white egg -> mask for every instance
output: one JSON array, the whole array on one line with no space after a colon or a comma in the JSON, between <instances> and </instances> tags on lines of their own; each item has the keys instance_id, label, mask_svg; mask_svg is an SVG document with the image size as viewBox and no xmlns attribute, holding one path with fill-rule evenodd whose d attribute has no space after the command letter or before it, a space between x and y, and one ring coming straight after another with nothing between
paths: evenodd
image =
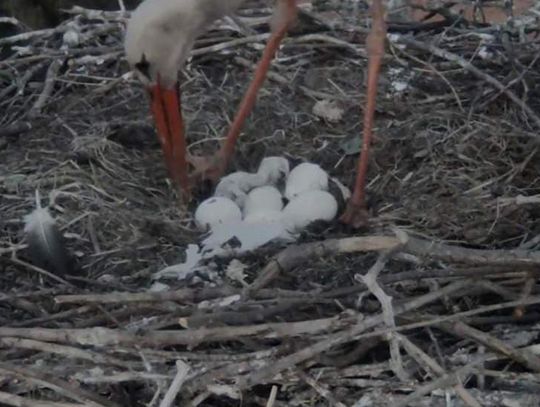
<instances>
[{"instance_id":1,"label":"white egg","mask_svg":"<svg viewBox=\"0 0 540 407\"><path fill-rule=\"evenodd\" d=\"M195 213L195 221L198 228L205 230L209 228L212 229L217 225L229 223L242 220L242 216L240 208L230 199L223 197L211 197L200 204Z\"/></svg>"},{"instance_id":2,"label":"white egg","mask_svg":"<svg viewBox=\"0 0 540 407\"><path fill-rule=\"evenodd\" d=\"M256 188L250 191L246 198L243 210L244 210L244 218L254 213L272 211L281 211L283 207L282 195L276 187L266 185L261 187Z\"/></svg>"},{"instance_id":3,"label":"white egg","mask_svg":"<svg viewBox=\"0 0 540 407\"><path fill-rule=\"evenodd\" d=\"M338 206L336 199L329 192L318 190L311 190L301 194L289 202L282 211L284 223L291 232L295 233L300 231L306 227L311 223L318 220L332 221L337 214Z\"/></svg>"},{"instance_id":4,"label":"white egg","mask_svg":"<svg viewBox=\"0 0 540 407\"><path fill-rule=\"evenodd\" d=\"M328 191L328 175L319 165L311 163L302 163L297 166L291 171L286 184L285 193L285 197L290 200L307 191L317 190Z\"/></svg>"},{"instance_id":5,"label":"white egg","mask_svg":"<svg viewBox=\"0 0 540 407\"><path fill-rule=\"evenodd\" d=\"M282 211L278 210L268 210L270 211L253 212L249 214L244 218L244 222L252 224L255 223L272 223L281 222L283 217Z\"/></svg>"}]
</instances>

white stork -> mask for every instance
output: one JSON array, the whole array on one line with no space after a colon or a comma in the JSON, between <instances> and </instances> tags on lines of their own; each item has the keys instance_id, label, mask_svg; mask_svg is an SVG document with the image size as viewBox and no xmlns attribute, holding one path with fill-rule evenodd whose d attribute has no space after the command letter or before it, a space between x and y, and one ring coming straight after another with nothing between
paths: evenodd
<instances>
[{"instance_id":1,"label":"white stork","mask_svg":"<svg viewBox=\"0 0 540 407\"><path fill-rule=\"evenodd\" d=\"M197 37L203 33L213 21L236 11L245 0L144 0L132 14L126 30L125 47L127 60L148 89L151 96L151 108L170 176L188 197L193 177L188 174L188 162L195 166L195 175L216 181L222 176L232 155L243 124L253 107L259 89L263 83L272 60L283 38L296 17L297 9L296 0L279 0L272 27L272 32L250 85L247 90L227 135L218 153L210 159L189 156L187 152L178 81L178 72L185 62ZM367 39L367 47L369 58L367 101L364 116L363 144L354 191L341 220L349 224L358 225L364 223L367 216L364 199L364 191L375 106L377 82L383 54L386 30L382 0L373 0L371 11L373 19L372 30Z\"/></svg>"}]
</instances>

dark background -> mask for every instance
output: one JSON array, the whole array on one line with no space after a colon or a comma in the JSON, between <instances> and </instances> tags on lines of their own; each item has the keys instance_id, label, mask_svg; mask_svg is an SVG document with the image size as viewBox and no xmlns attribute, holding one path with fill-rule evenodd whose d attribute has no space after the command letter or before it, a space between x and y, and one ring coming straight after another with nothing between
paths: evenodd
<instances>
[{"instance_id":1,"label":"dark background","mask_svg":"<svg viewBox=\"0 0 540 407\"><path fill-rule=\"evenodd\" d=\"M88 8L95 8L103 10L118 10L119 6L117 0L0 0L0 16L8 16L16 18L26 25L33 29L37 29L56 26L63 18L61 10L70 8L75 5ZM0 24L0 36L13 34L13 27L9 24ZM142 0L123 0L127 9L132 9Z\"/></svg>"}]
</instances>

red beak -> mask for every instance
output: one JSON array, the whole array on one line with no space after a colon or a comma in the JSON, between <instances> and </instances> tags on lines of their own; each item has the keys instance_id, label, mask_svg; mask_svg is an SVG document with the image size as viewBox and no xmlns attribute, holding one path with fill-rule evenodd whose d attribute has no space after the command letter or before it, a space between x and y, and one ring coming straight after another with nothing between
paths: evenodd
<instances>
[{"instance_id":1,"label":"red beak","mask_svg":"<svg viewBox=\"0 0 540 407\"><path fill-rule=\"evenodd\" d=\"M178 83L171 89L163 88L160 84L158 79L157 84L150 87L149 89L151 97L151 109L153 114L158 135L171 179L188 195L190 191L188 173L188 167L186 157L186 142L184 128L184 124L181 111L181 101Z\"/></svg>"}]
</instances>

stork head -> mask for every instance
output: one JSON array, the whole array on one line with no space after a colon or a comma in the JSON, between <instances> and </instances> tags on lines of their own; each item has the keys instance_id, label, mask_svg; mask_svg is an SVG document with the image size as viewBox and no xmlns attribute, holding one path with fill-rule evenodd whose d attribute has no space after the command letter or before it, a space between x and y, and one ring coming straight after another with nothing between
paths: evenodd
<instances>
[{"instance_id":1,"label":"stork head","mask_svg":"<svg viewBox=\"0 0 540 407\"><path fill-rule=\"evenodd\" d=\"M184 64L198 34L204 18L194 0L145 0L133 12L127 26L125 40L125 51L127 60L141 81L147 86L159 85L168 89L174 88L180 67Z\"/></svg>"},{"instance_id":2,"label":"stork head","mask_svg":"<svg viewBox=\"0 0 540 407\"><path fill-rule=\"evenodd\" d=\"M181 112L181 104L178 80L178 72L186 60L197 36L205 26L205 22L208 17L201 5L208 0L145 0L133 12L127 26L125 40L125 50L127 61L138 77L146 87L151 99L151 108L157 131L165 156L170 171L178 157L174 157L174 145L184 145L184 127Z\"/></svg>"},{"instance_id":3,"label":"stork head","mask_svg":"<svg viewBox=\"0 0 540 407\"><path fill-rule=\"evenodd\" d=\"M178 72L186 60L198 35L202 33L210 23L236 9L245 0L145 0L133 12L127 26L125 40L125 51L127 60L151 95L151 106L160 140L166 156L166 160L171 160L172 144L184 136L178 80Z\"/></svg>"}]
</instances>

